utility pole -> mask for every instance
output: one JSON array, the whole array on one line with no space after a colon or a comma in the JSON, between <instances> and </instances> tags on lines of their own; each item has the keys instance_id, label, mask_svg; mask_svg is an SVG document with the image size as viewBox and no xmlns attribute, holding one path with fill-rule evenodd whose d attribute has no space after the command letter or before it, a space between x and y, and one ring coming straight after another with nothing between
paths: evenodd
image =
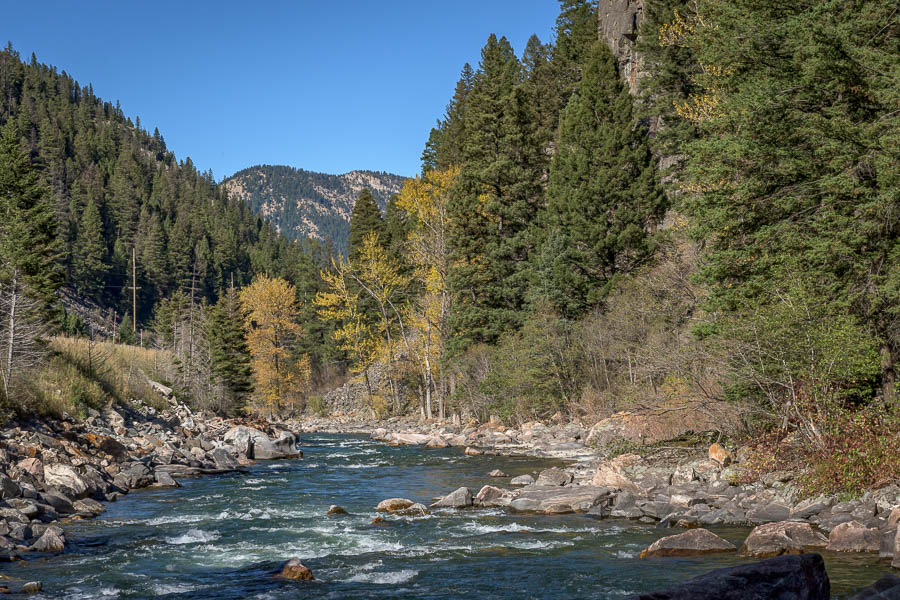
<instances>
[{"instance_id":1,"label":"utility pole","mask_svg":"<svg viewBox=\"0 0 900 600\"><path fill-rule=\"evenodd\" d=\"M137 315L136 304L136 291L141 288L136 287L136 251L133 246L132 259L132 277L133 279L131 288L133 297L133 309L132 313L133 321L133 330L136 334L137 331L136 322Z\"/></svg>"}]
</instances>

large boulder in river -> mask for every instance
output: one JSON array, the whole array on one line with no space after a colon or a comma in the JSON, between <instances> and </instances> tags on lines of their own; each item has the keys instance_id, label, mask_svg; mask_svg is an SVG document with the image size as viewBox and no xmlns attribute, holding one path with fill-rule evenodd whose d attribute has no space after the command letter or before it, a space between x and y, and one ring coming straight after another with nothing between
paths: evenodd
<instances>
[{"instance_id":1,"label":"large boulder in river","mask_svg":"<svg viewBox=\"0 0 900 600\"><path fill-rule=\"evenodd\" d=\"M827 544L827 540L824 535L814 530L809 523L793 522L777 522L760 525L753 529L742 546L742 552L748 556L757 557L771 557L786 554L800 554L809 550L825 548Z\"/></svg>"},{"instance_id":2,"label":"large boulder in river","mask_svg":"<svg viewBox=\"0 0 900 600\"><path fill-rule=\"evenodd\" d=\"M733 544L703 528L696 528L677 535L669 536L659 539L641 553L640 558L675 556L690 556L733 551L737 549Z\"/></svg>"},{"instance_id":3,"label":"large boulder in river","mask_svg":"<svg viewBox=\"0 0 900 600\"><path fill-rule=\"evenodd\" d=\"M376 512L394 512L404 510L409 508L415 504L412 500L401 498L391 498L381 501L375 508Z\"/></svg>"},{"instance_id":4,"label":"large boulder in river","mask_svg":"<svg viewBox=\"0 0 900 600\"><path fill-rule=\"evenodd\" d=\"M781 556L754 563L714 570L670 589L636 596L632 600L772 600L830 600L830 584L822 557L816 554Z\"/></svg>"},{"instance_id":5,"label":"large boulder in river","mask_svg":"<svg viewBox=\"0 0 900 600\"><path fill-rule=\"evenodd\" d=\"M313 580L314 576L309 568L302 564L299 558L294 557L287 561L281 568L277 576L281 578L295 580Z\"/></svg>"},{"instance_id":6,"label":"large boulder in river","mask_svg":"<svg viewBox=\"0 0 900 600\"><path fill-rule=\"evenodd\" d=\"M521 486L525 486L530 485L535 483L534 477L529 474L526 474L514 477L513 477L510 482L511 485Z\"/></svg>"},{"instance_id":7,"label":"large boulder in river","mask_svg":"<svg viewBox=\"0 0 900 600\"><path fill-rule=\"evenodd\" d=\"M470 489L466 487L461 487L431 505L430 508L465 508L473 505L473 495Z\"/></svg>"},{"instance_id":8,"label":"large boulder in river","mask_svg":"<svg viewBox=\"0 0 900 600\"><path fill-rule=\"evenodd\" d=\"M860 522L854 520L839 524L831 531L826 549L830 551L841 552L879 552L881 544L881 534L877 528L868 528Z\"/></svg>"},{"instance_id":9,"label":"large boulder in river","mask_svg":"<svg viewBox=\"0 0 900 600\"><path fill-rule=\"evenodd\" d=\"M303 454L296 448L297 438L289 432L282 432L277 440L272 440L264 433L254 428L243 426L235 426L227 432L223 438L224 442L232 447L238 455L251 459L265 459L263 460L298 457Z\"/></svg>"},{"instance_id":10,"label":"large boulder in river","mask_svg":"<svg viewBox=\"0 0 900 600\"><path fill-rule=\"evenodd\" d=\"M254 439L252 449L252 459L268 460L286 458L292 458L302 456L302 453L296 448L297 440L295 436L289 432L282 432L277 439L272 440L267 437Z\"/></svg>"}]
</instances>

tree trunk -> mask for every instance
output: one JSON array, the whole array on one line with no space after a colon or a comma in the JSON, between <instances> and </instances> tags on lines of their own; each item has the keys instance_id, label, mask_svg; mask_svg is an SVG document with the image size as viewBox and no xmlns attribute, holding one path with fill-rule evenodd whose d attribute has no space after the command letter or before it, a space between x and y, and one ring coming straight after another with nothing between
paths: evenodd
<instances>
[{"instance_id":1,"label":"tree trunk","mask_svg":"<svg viewBox=\"0 0 900 600\"><path fill-rule=\"evenodd\" d=\"M8 341L5 373L3 373L4 393L8 402L10 399L10 386L14 357L15 332L16 324L16 312L18 296L18 276L17 269L14 269L11 287Z\"/></svg>"},{"instance_id":2,"label":"tree trunk","mask_svg":"<svg viewBox=\"0 0 900 600\"><path fill-rule=\"evenodd\" d=\"M889 408L893 408L896 404L897 397L896 388L896 373L893 354L889 342L885 341L881 347L882 397L884 405Z\"/></svg>"}]
</instances>

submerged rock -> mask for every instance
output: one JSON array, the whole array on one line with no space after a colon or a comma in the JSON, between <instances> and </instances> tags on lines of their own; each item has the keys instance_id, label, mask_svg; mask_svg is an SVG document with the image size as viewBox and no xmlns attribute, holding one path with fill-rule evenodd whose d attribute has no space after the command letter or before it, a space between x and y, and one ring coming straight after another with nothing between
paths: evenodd
<instances>
[{"instance_id":1,"label":"submerged rock","mask_svg":"<svg viewBox=\"0 0 900 600\"><path fill-rule=\"evenodd\" d=\"M315 579L310 569L304 565L302 563L299 558L294 557L288 560L281 568L277 576L281 578L295 580L313 580Z\"/></svg>"},{"instance_id":2,"label":"submerged rock","mask_svg":"<svg viewBox=\"0 0 900 600\"><path fill-rule=\"evenodd\" d=\"M529 474L524 474L511 479L510 484L518 486L526 486L535 483L534 477Z\"/></svg>"},{"instance_id":3,"label":"submerged rock","mask_svg":"<svg viewBox=\"0 0 900 600\"><path fill-rule=\"evenodd\" d=\"M503 478L509 477L510 476L501 470L497 469L495 469L488 473L489 478L490 477Z\"/></svg>"},{"instance_id":4,"label":"submerged rock","mask_svg":"<svg viewBox=\"0 0 900 600\"><path fill-rule=\"evenodd\" d=\"M816 554L781 556L755 563L714 570L670 589L636 596L632 600L772 600L830 600L830 584L822 557Z\"/></svg>"},{"instance_id":5,"label":"submerged rock","mask_svg":"<svg viewBox=\"0 0 900 600\"><path fill-rule=\"evenodd\" d=\"M698 555L733 551L737 549L733 544L703 528L689 530L680 534L659 539L641 553L640 558L657 557Z\"/></svg>"},{"instance_id":6,"label":"submerged rock","mask_svg":"<svg viewBox=\"0 0 900 600\"><path fill-rule=\"evenodd\" d=\"M375 508L376 512L393 512L406 509L416 504L411 500L403 498L392 498L381 501Z\"/></svg>"},{"instance_id":7,"label":"submerged rock","mask_svg":"<svg viewBox=\"0 0 900 600\"><path fill-rule=\"evenodd\" d=\"M349 513L345 509L337 505L331 505L326 513L326 516L342 515L346 515Z\"/></svg>"}]
</instances>

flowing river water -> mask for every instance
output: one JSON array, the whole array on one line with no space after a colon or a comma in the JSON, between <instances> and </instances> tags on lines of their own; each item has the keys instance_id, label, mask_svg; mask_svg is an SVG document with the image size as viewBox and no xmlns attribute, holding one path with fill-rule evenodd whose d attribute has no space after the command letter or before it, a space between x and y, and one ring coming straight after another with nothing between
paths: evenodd
<instances>
[{"instance_id":1,"label":"flowing river water","mask_svg":"<svg viewBox=\"0 0 900 600\"><path fill-rule=\"evenodd\" d=\"M185 480L181 489L136 492L110 505L100 519L69 524L66 528L70 546L66 555L3 567L2 575L43 582L42 598L188 598L192 599L369 598L455 598L466 597L507 599L617 598L664 588L717 567L735 564L742 560L736 553L714 557L638 559L640 550L670 532L648 524L575 515L550 516L513 514L499 509L446 510L419 517L388 517L388 526L371 525L375 505L382 499L399 496L426 503L463 485L507 484L485 475L497 467L512 475L532 473L553 464L542 459L464 456L459 449L430 450L414 447L391 447L357 436L310 434L303 437L304 460L263 462L244 473ZM872 557L829 555L826 559L836 598L877 580L890 567ZM280 581L272 576L282 561L294 556L301 558L318 579L313 582ZM739 546L749 530L737 528L713 530ZM351 515L325 517L331 504L343 506Z\"/></svg>"}]
</instances>

